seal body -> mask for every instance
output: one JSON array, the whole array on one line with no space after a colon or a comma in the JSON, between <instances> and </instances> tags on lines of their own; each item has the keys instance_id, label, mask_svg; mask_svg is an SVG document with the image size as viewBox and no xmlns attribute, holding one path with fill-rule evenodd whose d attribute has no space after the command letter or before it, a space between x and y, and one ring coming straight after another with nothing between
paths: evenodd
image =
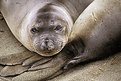
<instances>
[{"instance_id":1,"label":"seal body","mask_svg":"<svg viewBox=\"0 0 121 81\"><path fill-rule=\"evenodd\" d=\"M74 58L70 61L68 62L64 68L66 69L75 65L81 62L92 60L101 57L105 55L111 54L118 51L118 48L120 51L121 45L121 26L120 21L121 23L121 18L119 17L121 14L121 8L120 3L121 5L121 0L104 0L80 0L76 1L72 0L30 0L32 1L25 0L19 1L21 0L1 0L0 4L0 8L3 15L8 25L12 32L15 36L25 47L31 51L37 52L39 54L43 56L51 56L56 54L62 50L64 52L75 55L74 56ZM83 50L80 49L83 48Z\"/></svg>"},{"instance_id":2,"label":"seal body","mask_svg":"<svg viewBox=\"0 0 121 81\"><path fill-rule=\"evenodd\" d=\"M108 56L116 53L117 52L121 51L121 18L119 17L121 14L121 0L101 0L95 0L90 4L78 18L73 27L71 35L73 41L71 43L73 43L72 47L70 43L70 47L71 47L70 49L74 51L75 56L72 60L67 63L64 68L67 69L74 66L75 65L79 63L81 63L87 61L95 60L97 59L104 58L104 56ZM82 53L80 50L81 44L83 44L83 48L84 46ZM79 43L76 43L77 42ZM74 48L76 49L73 49Z\"/></svg>"},{"instance_id":3,"label":"seal body","mask_svg":"<svg viewBox=\"0 0 121 81\"><path fill-rule=\"evenodd\" d=\"M29 0L31 1L25 0L21 0L23 1L17 0L1 0L0 3L0 9L10 29L14 35L25 47L31 51L37 52L39 54L43 56L51 56L56 54L61 51L68 42L69 40L73 24L78 17L83 11L93 0L84 0L86 1L80 0L76 1L76 2L72 0Z\"/></svg>"}]
</instances>

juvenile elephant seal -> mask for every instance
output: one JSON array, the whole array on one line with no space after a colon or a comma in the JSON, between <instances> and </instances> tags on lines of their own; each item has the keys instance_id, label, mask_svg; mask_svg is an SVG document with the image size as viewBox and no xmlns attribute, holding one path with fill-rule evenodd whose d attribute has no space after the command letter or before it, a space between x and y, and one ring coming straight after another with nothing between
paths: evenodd
<instances>
[{"instance_id":1,"label":"juvenile elephant seal","mask_svg":"<svg viewBox=\"0 0 121 81\"><path fill-rule=\"evenodd\" d=\"M92 1L93 0L88 0L82 1L84 0L79 0L76 2L72 0L29 0L31 1L25 0L21 0L23 1L17 0L1 0L0 3L1 6L0 7L2 13L10 29L14 35L25 47L31 51L33 51L43 56L51 56L56 54L61 51L68 42L69 40L73 24L80 14Z\"/></svg>"},{"instance_id":2,"label":"juvenile elephant seal","mask_svg":"<svg viewBox=\"0 0 121 81\"><path fill-rule=\"evenodd\" d=\"M51 56L56 54L62 50L62 51L70 54L74 54L75 56L72 60L68 62L64 68L65 69L69 68L81 62L92 60L103 56L106 54L106 55L119 51L116 49L121 49L121 23L120 25L121 18L119 17L121 14L121 0L90 0L80 0L76 1L72 0L32 0L31 1L25 0L19 1L21 0L1 0L0 4L1 6L1 11L10 28L12 32L19 41L27 48L31 51L37 52L39 54L43 56ZM84 10L82 14L80 13ZM81 16L78 18L79 14ZM83 48L83 51L80 49ZM84 3L83 5L80 3Z\"/></svg>"},{"instance_id":3,"label":"juvenile elephant seal","mask_svg":"<svg viewBox=\"0 0 121 81\"><path fill-rule=\"evenodd\" d=\"M31 49L29 50L34 51L41 55L46 56L51 56L56 54L61 51L63 47L64 47L68 40L68 37L70 33L73 22L70 15L69 14L63 7L60 7L54 4L50 4L52 3L44 5L41 9L40 6L40 5L35 7L26 17L24 21L22 22L26 23L22 25L20 33L21 40L23 43L23 44L27 46L28 49ZM25 41L27 42L29 41L31 45L32 46L28 46L26 44Z\"/></svg>"},{"instance_id":4,"label":"juvenile elephant seal","mask_svg":"<svg viewBox=\"0 0 121 81\"><path fill-rule=\"evenodd\" d=\"M82 62L89 61L101 58L105 56L108 56L116 53L121 51L121 16L120 18L121 12L121 0L94 0L84 11L78 18L73 27L72 31L71 36L73 40L71 43L72 44L73 42L73 48L71 48L74 52L76 56L70 61L65 65L64 69L67 69L74 66L75 65ZM84 48L83 52L80 52L80 47L81 43L84 43L83 44L83 48ZM79 40L82 40L82 42L81 41ZM75 39L75 43L74 41ZM76 49L73 49L74 48Z\"/></svg>"}]
</instances>

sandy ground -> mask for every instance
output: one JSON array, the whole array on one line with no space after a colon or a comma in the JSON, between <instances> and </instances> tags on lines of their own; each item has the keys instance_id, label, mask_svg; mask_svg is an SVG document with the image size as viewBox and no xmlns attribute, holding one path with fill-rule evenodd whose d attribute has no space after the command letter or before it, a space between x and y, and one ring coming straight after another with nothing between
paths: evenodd
<instances>
[{"instance_id":1,"label":"sandy ground","mask_svg":"<svg viewBox=\"0 0 121 81\"><path fill-rule=\"evenodd\" d=\"M83 66L79 65L81 66L76 67L61 75L51 80L48 81L121 81L121 53L119 53L115 55L108 58L104 60L97 61L92 63L87 64ZM0 18L0 56L6 56L12 54L21 53L26 50L22 45L22 44L17 41L11 33L5 22L1 16ZM1 78L0 81L6 81L6 79L5 78Z\"/></svg>"},{"instance_id":2,"label":"sandy ground","mask_svg":"<svg viewBox=\"0 0 121 81\"><path fill-rule=\"evenodd\" d=\"M63 74L59 76L52 80L49 81L121 81L121 53L118 54L112 57L110 57L104 60L91 63L87 64L83 66L79 66L72 69L66 73Z\"/></svg>"}]
</instances>

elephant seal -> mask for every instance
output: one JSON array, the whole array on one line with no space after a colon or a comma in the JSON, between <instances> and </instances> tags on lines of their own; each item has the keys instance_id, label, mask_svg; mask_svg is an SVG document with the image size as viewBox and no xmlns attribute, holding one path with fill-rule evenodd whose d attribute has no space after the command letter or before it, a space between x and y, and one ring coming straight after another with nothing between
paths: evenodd
<instances>
[{"instance_id":1,"label":"elephant seal","mask_svg":"<svg viewBox=\"0 0 121 81\"><path fill-rule=\"evenodd\" d=\"M52 56L59 53L61 50L64 52L75 55L74 56L74 58L68 62L67 63L64 67L64 69L67 69L81 62L92 60L119 51L121 48L121 23L120 25L121 18L119 17L121 14L121 8L120 3L121 5L121 0L93 0L80 0L76 1L72 0L31 0L21 0L23 1L17 0L1 0L0 3L0 9L9 27L14 35L25 47L31 51L37 52L39 54L43 56ZM83 48L83 51L80 49Z\"/></svg>"},{"instance_id":2,"label":"elephant seal","mask_svg":"<svg viewBox=\"0 0 121 81\"><path fill-rule=\"evenodd\" d=\"M65 46L69 41L73 25L75 21L82 12L93 0L84 0L86 1L80 0L76 1L76 2L72 0L29 0L31 1L25 0L21 0L23 1L17 0L1 0L0 3L0 9L10 29L14 35L25 47L31 51L35 52L43 56L52 56L60 52Z\"/></svg>"},{"instance_id":3,"label":"elephant seal","mask_svg":"<svg viewBox=\"0 0 121 81\"><path fill-rule=\"evenodd\" d=\"M75 23L72 30L71 36L72 38L70 39L73 39L71 43L71 45L73 41L73 46L70 45L73 53L74 50L75 56L75 57L64 66L64 69L68 69L78 64L78 63L82 63L88 61L97 60L114 54L121 51L121 16L120 18L121 12L121 0L94 0L84 11L78 18ZM84 51L80 52L80 45L83 44L83 50ZM75 39L75 43L74 41ZM74 48L76 49L73 49Z\"/></svg>"}]
</instances>

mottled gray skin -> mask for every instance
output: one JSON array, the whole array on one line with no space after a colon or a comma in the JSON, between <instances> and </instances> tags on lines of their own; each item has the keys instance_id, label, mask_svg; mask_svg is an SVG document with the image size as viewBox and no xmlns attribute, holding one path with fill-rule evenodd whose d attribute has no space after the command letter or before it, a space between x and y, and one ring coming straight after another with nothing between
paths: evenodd
<instances>
[{"instance_id":1,"label":"mottled gray skin","mask_svg":"<svg viewBox=\"0 0 121 81\"><path fill-rule=\"evenodd\" d=\"M72 0L29 0L31 1L25 0L21 0L23 1L17 0L1 0L1 6L0 8L3 15L10 29L14 35L25 47L31 51L33 51L43 56L52 56L56 54L61 51L64 47L69 41L72 28L75 21L82 12L93 0L84 0L86 1L80 0L76 1Z\"/></svg>"}]
</instances>

